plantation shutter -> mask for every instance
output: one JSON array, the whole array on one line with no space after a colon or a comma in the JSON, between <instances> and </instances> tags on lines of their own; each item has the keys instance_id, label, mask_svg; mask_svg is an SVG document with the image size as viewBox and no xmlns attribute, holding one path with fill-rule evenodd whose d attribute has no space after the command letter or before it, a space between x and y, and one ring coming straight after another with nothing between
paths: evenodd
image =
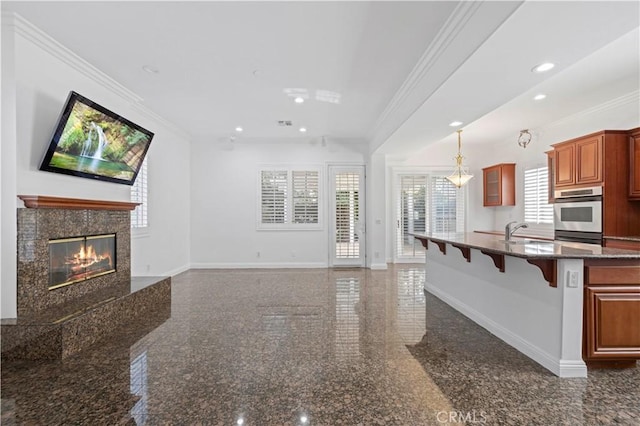
<instances>
[{"instance_id":1,"label":"plantation shutter","mask_svg":"<svg viewBox=\"0 0 640 426\"><path fill-rule=\"evenodd\" d=\"M346 172L336 174L335 181L335 218L336 240L335 257L338 259L351 259L360 257L360 250L359 237L356 231L356 226L359 221L359 197L360 175L356 173Z\"/></svg>"},{"instance_id":2,"label":"plantation shutter","mask_svg":"<svg viewBox=\"0 0 640 426\"><path fill-rule=\"evenodd\" d=\"M319 220L318 209L318 203L319 173L316 171L292 171L292 196L293 212L292 223L306 223L317 224Z\"/></svg>"},{"instance_id":3,"label":"plantation shutter","mask_svg":"<svg viewBox=\"0 0 640 426\"><path fill-rule=\"evenodd\" d=\"M400 256L408 255L413 257L417 256L420 257L425 255L421 243L417 242L413 236L409 235L411 233L424 233L427 229L426 190L427 192L427 175L402 175L398 181L399 185L398 190L400 194L397 207L398 226L397 239L397 249Z\"/></svg>"},{"instance_id":4,"label":"plantation shutter","mask_svg":"<svg viewBox=\"0 0 640 426\"><path fill-rule=\"evenodd\" d=\"M464 192L459 189L443 176L431 176L431 199L430 208L431 218L429 231L439 233L464 232Z\"/></svg>"},{"instance_id":5,"label":"plantation shutter","mask_svg":"<svg viewBox=\"0 0 640 426\"><path fill-rule=\"evenodd\" d=\"M553 205L548 204L548 167L540 167L538 168L532 168L525 170L524 177L524 197L525 213L524 218L525 222L537 224L553 224Z\"/></svg>"},{"instance_id":6,"label":"plantation shutter","mask_svg":"<svg viewBox=\"0 0 640 426\"><path fill-rule=\"evenodd\" d=\"M130 196L131 202L140 203L131 213L131 228L144 228L148 226L148 189L147 156L143 162L133 186L131 188L131 192Z\"/></svg>"},{"instance_id":7,"label":"plantation shutter","mask_svg":"<svg viewBox=\"0 0 640 426\"><path fill-rule=\"evenodd\" d=\"M261 222L266 224L286 223L287 199L288 171L261 171Z\"/></svg>"}]
</instances>

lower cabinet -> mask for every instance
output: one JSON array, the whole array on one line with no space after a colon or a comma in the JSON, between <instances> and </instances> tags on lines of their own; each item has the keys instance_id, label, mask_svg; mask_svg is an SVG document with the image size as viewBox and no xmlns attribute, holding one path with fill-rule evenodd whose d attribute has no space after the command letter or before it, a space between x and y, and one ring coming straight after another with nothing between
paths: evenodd
<instances>
[{"instance_id":1,"label":"lower cabinet","mask_svg":"<svg viewBox=\"0 0 640 426\"><path fill-rule=\"evenodd\" d=\"M585 261L584 336L583 356L588 365L592 362L605 364L626 361L634 364L636 359L640 359L640 263L636 261Z\"/></svg>"}]
</instances>

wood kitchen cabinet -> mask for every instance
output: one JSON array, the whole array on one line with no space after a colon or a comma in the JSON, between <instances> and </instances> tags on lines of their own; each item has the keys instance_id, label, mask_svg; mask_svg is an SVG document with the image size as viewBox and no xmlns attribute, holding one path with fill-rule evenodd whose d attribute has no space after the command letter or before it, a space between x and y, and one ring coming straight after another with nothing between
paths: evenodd
<instances>
[{"instance_id":1,"label":"wood kitchen cabinet","mask_svg":"<svg viewBox=\"0 0 640 426\"><path fill-rule=\"evenodd\" d=\"M511 206L515 205L515 163L503 163L483 168L483 206Z\"/></svg>"},{"instance_id":2,"label":"wood kitchen cabinet","mask_svg":"<svg viewBox=\"0 0 640 426\"><path fill-rule=\"evenodd\" d=\"M629 131L629 157L630 161L629 178L629 189L628 194L630 200L640 200L640 127Z\"/></svg>"},{"instance_id":3,"label":"wood kitchen cabinet","mask_svg":"<svg viewBox=\"0 0 640 426\"><path fill-rule=\"evenodd\" d=\"M638 137L640 137L640 128L631 130L604 130L552 145L553 149L553 183L556 190L575 189L596 186L602 186L602 204L603 234L611 236L627 236L640 235L640 192L638 198L632 198L630 195L635 185L640 189L640 177L629 177L634 175L630 169L630 146L637 150ZM634 164L636 172L640 167L640 153L634 151Z\"/></svg>"},{"instance_id":4,"label":"wood kitchen cabinet","mask_svg":"<svg viewBox=\"0 0 640 426\"><path fill-rule=\"evenodd\" d=\"M605 238L604 242L604 246L610 248L614 248L630 250L640 251L640 240L636 241L632 240L628 240L609 238Z\"/></svg>"},{"instance_id":5,"label":"wood kitchen cabinet","mask_svg":"<svg viewBox=\"0 0 640 426\"><path fill-rule=\"evenodd\" d=\"M555 166L554 151L553 150L545 152L547 156L548 182L548 203L552 205L555 201L554 193L555 187L554 182L555 170Z\"/></svg>"},{"instance_id":6,"label":"wood kitchen cabinet","mask_svg":"<svg viewBox=\"0 0 640 426\"><path fill-rule=\"evenodd\" d=\"M588 364L599 365L614 364L630 366L635 365L635 360L640 358L640 265L633 261L618 261L594 260L585 262L584 335L583 357Z\"/></svg>"},{"instance_id":7,"label":"wood kitchen cabinet","mask_svg":"<svg viewBox=\"0 0 640 426\"><path fill-rule=\"evenodd\" d=\"M602 151L604 135L598 134L588 136L580 139L569 141L554 145L554 156L555 164L554 183L556 187L563 187L575 185L590 185L602 183L602 166L603 160Z\"/></svg>"}]
</instances>

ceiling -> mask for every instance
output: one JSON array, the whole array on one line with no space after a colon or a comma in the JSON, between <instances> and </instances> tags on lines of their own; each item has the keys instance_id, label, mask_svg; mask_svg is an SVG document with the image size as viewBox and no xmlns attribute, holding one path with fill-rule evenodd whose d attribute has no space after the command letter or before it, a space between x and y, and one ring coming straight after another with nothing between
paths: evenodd
<instances>
[{"instance_id":1,"label":"ceiling","mask_svg":"<svg viewBox=\"0 0 640 426\"><path fill-rule=\"evenodd\" d=\"M589 106L638 89L638 33L640 11L638 2L455 2L449 1L371 2L44 2L2 2L3 10L12 10L141 97L145 106L187 131L197 143L216 143L233 137L240 141L326 137L344 141L367 141L371 152L402 153L416 151L453 133L448 123L457 119L484 135L505 133L561 118ZM558 65L548 74L533 74L530 68L549 59ZM607 65L594 58L587 68L573 65L607 48ZM544 103L531 104L531 92L544 89L550 93ZM278 120L292 120L292 127L278 127ZM297 95L306 100L301 105L292 101ZM156 69L157 73L145 72L144 65ZM233 130L239 125L244 129L241 134Z\"/></svg>"}]
</instances>

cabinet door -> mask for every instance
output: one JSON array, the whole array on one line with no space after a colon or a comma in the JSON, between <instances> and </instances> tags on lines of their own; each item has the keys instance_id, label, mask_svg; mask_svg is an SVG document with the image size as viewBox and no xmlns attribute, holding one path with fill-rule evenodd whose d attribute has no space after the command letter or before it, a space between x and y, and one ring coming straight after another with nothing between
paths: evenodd
<instances>
[{"instance_id":1,"label":"cabinet door","mask_svg":"<svg viewBox=\"0 0 640 426\"><path fill-rule=\"evenodd\" d=\"M622 249L640 251L640 242L627 240L623 240L605 239L605 247Z\"/></svg>"},{"instance_id":2,"label":"cabinet door","mask_svg":"<svg viewBox=\"0 0 640 426\"><path fill-rule=\"evenodd\" d=\"M554 192L555 188L554 183L555 170L554 151L546 152L547 156L548 176L548 203L551 204L555 203Z\"/></svg>"},{"instance_id":3,"label":"cabinet door","mask_svg":"<svg viewBox=\"0 0 640 426\"><path fill-rule=\"evenodd\" d=\"M585 328L586 346L585 356L589 359L605 359L609 360L637 358L640 354L640 287L613 287L603 286L585 288L586 320Z\"/></svg>"},{"instance_id":4,"label":"cabinet door","mask_svg":"<svg viewBox=\"0 0 640 426\"><path fill-rule=\"evenodd\" d=\"M576 184L597 183L602 182L602 135L588 139L582 140L576 142Z\"/></svg>"},{"instance_id":5,"label":"cabinet door","mask_svg":"<svg viewBox=\"0 0 640 426\"><path fill-rule=\"evenodd\" d=\"M501 197L501 171L500 166L494 166L483 170L484 198L484 206L500 206L502 202Z\"/></svg>"},{"instance_id":6,"label":"cabinet door","mask_svg":"<svg viewBox=\"0 0 640 426\"><path fill-rule=\"evenodd\" d=\"M554 150L555 170L555 176L554 183L556 187L575 185L575 144L571 143L563 146L558 147Z\"/></svg>"},{"instance_id":7,"label":"cabinet door","mask_svg":"<svg viewBox=\"0 0 640 426\"><path fill-rule=\"evenodd\" d=\"M630 169L629 192L629 198L634 199L640 199L640 133L636 133L631 135L629 143L630 145Z\"/></svg>"}]
</instances>

